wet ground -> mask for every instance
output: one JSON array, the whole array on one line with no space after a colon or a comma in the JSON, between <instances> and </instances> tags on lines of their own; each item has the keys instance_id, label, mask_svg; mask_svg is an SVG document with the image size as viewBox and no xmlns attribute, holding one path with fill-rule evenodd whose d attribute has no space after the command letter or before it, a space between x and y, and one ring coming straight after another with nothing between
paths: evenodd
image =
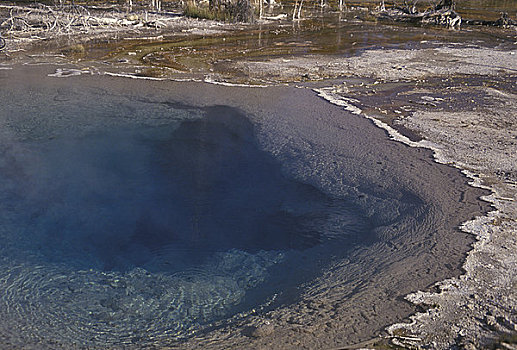
<instances>
[{"instance_id":1,"label":"wet ground","mask_svg":"<svg viewBox=\"0 0 517 350\"><path fill-rule=\"evenodd\" d=\"M210 35L203 34L184 37L162 33L157 34L154 40L119 40L106 46L103 42L95 44L75 58L84 61L101 60L112 69L132 74L156 77L202 79L208 75L216 79L235 83L270 84L281 82L323 79L331 77L324 74L301 75L284 81L281 76L263 80L255 78L245 69L236 69L236 62L254 61L265 62L277 58L290 59L307 55L341 57L348 57L358 55L367 50L399 48L408 49L417 49L429 47L429 43L447 43L453 45L477 45L510 50L515 47L516 38L514 30L476 26L465 26L458 30L449 30L444 28L377 24L369 15L367 9L374 7L374 3L348 3L350 11L343 13L333 12L327 7L322 11L317 4L307 5L306 19L294 22L286 20L265 22L243 29L231 30L225 33ZM506 1L476 2L462 1L457 4L458 11L463 17L489 20L499 16L499 12L504 11L512 15L517 9L514 2ZM271 7L268 14L272 16L292 11L290 7Z\"/></svg>"},{"instance_id":2,"label":"wet ground","mask_svg":"<svg viewBox=\"0 0 517 350\"><path fill-rule=\"evenodd\" d=\"M406 80L381 83L377 79L351 80L342 82L335 89L348 96L352 96L361 107L365 113L392 126L402 134L414 141L418 141L423 138L416 132L405 127L404 120L416 112L422 111L440 113L453 113L459 110L466 112L481 113L490 113L493 109L498 107L498 101L491 92L495 90L505 93L514 93L517 82L517 76L511 75L496 78L474 75L451 75L447 77L436 77L416 81ZM512 128L514 122L509 120L497 126L503 128Z\"/></svg>"},{"instance_id":3,"label":"wet ground","mask_svg":"<svg viewBox=\"0 0 517 350\"><path fill-rule=\"evenodd\" d=\"M402 48L408 50L426 48L432 43L447 43L453 45L479 45L501 49L512 49L515 45L515 35L512 31L495 28L465 27L458 31L429 27L425 28L419 27L393 26L360 20L367 17L366 12L360 11L341 15L336 13L316 14L317 18L300 21L258 25L249 29L212 36L190 36L184 39L180 38L168 39L166 35L151 42L134 40L118 42L116 47L102 54L102 59L114 70L137 75L177 79L186 78L204 79L207 75L217 80L236 83L271 84L282 82L327 79L334 76L323 73L302 74L286 79L278 76L268 79L260 78L256 79L244 68L240 70L237 63L250 61L257 62L265 62L280 58L287 60L303 56L347 57L359 55L367 50ZM81 59L88 61L87 55Z\"/></svg>"},{"instance_id":4,"label":"wet ground","mask_svg":"<svg viewBox=\"0 0 517 350\"><path fill-rule=\"evenodd\" d=\"M389 49L404 49L411 50L427 48L435 43L466 46L473 45L508 50L514 49L517 40L514 29L466 25L457 30L428 26L389 25L377 22L368 12L378 5L375 1L347 1L347 11L338 13L331 2L323 7L318 3L306 3L304 17L300 21L282 20L261 20L251 25L218 25L214 23L201 21L185 22L176 17L178 9L171 18L177 19L172 30L145 30L145 37L130 29L122 34L113 34L87 41L63 37L56 41L34 43L34 50L47 53L45 58L33 57L32 61L50 60L54 57L55 62L75 61L79 66L88 67L94 66L99 70L149 77L202 80L207 79L236 83L259 84L272 84L288 82L327 79L338 76L323 71L289 77L275 76L268 78L253 76L242 62L266 62L281 58L287 60L304 56L343 58L359 55L366 50ZM499 18L501 12L507 12L512 19L517 15L517 6L514 1L498 0L487 1L459 0L455 7L462 17L470 19L491 20ZM281 6L265 7L265 18L285 14L289 19L293 6L289 3ZM421 3L421 10L430 4ZM14 53L11 60L20 56Z\"/></svg>"}]
</instances>

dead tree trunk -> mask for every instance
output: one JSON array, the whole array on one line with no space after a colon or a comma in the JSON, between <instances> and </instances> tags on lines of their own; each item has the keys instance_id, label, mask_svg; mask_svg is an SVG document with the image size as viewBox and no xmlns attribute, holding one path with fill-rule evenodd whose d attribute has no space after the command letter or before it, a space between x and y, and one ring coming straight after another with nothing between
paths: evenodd
<instances>
[{"instance_id":1,"label":"dead tree trunk","mask_svg":"<svg viewBox=\"0 0 517 350\"><path fill-rule=\"evenodd\" d=\"M151 2L151 6L154 11L160 12L161 10L161 0L152 0Z\"/></svg>"},{"instance_id":2,"label":"dead tree trunk","mask_svg":"<svg viewBox=\"0 0 517 350\"><path fill-rule=\"evenodd\" d=\"M297 18L300 19L301 17L301 13L303 2L303 0L300 0L299 8L298 9Z\"/></svg>"},{"instance_id":3,"label":"dead tree trunk","mask_svg":"<svg viewBox=\"0 0 517 350\"><path fill-rule=\"evenodd\" d=\"M346 0L339 0L339 10L341 11L345 10L346 12L347 8Z\"/></svg>"}]
</instances>

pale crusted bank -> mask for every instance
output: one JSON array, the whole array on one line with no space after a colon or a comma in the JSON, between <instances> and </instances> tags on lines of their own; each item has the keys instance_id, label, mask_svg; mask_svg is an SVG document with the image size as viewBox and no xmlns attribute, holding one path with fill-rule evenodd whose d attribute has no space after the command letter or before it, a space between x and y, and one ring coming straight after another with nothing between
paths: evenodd
<instances>
[{"instance_id":1,"label":"pale crusted bank","mask_svg":"<svg viewBox=\"0 0 517 350\"><path fill-rule=\"evenodd\" d=\"M318 91L328 100L349 109L367 108L370 112L363 115L375 120L377 125L388 130L392 138L415 147L424 147L434 149L436 161L458 167L472 179L471 185L491 190L492 194L482 198L492 204L495 210L462 225L460 229L475 235L477 239L463 266L465 273L458 278L451 278L436 284L437 291L411 293L406 299L429 310L413 315L408 322L393 325L388 329L396 344L411 348L445 349L457 346L473 349L485 347L504 336L517 333L517 236L517 96L515 88L517 60L516 51L499 51L482 48L445 48L417 51L397 51L375 51L341 62L340 66L350 65L357 76L378 79L370 84L364 84L363 91L373 88L383 91L382 87L404 78L405 89L395 90L390 88L385 101L370 102L366 93L358 100L346 83ZM393 128L401 128L418 134L417 140L402 135ZM395 65L397 61L404 64Z\"/></svg>"},{"instance_id":2,"label":"pale crusted bank","mask_svg":"<svg viewBox=\"0 0 517 350\"><path fill-rule=\"evenodd\" d=\"M399 49L385 50L367 50L360 55L346 58L333 56L315 55L289 58L275 58L265 61L242 61L234 63L235 69L249 74L250 80L289 81L295 81L302 77L313 79L318 79L355 76L359 77L390 80L417 79L431 75L472 74L495 75L503 73L517 74L517 54L516 50L510 51L496 50L488 48L461 47L436 43L434 47L406 50Z\"/></svg>"}]
</instances>

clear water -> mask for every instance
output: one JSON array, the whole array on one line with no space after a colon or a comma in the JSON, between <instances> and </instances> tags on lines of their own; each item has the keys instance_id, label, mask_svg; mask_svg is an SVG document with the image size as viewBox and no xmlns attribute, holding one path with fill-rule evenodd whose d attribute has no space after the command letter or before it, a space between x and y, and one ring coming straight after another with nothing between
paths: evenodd
<instances>
[{"instance_id":1,"label":"clear water","mask_svg":"<svg viewBox=\"0 0 517 350\"><path fill-rule=\"evenodd\" d=\"M316 276L332 257L343 256L355 244L368 242L372 228L366 217L350 203L327 195L310 185L299 182L283 174L279 161L258 146L254 126L243 113L229 107L196 108L173 103L158 105L125 97L101 97L102 93L77 91L58 94L54 104L38 105L38 94L33 95L35 102L13 103L3 115L0 163L0 283L3 291L1 307L4 320L10 320L9 329L1 332L16 334L17 345L51 340L57 344L115 345L161 343L163 339L187 337L203 325L276 302L289 303L296 299L298 285ZM31 115L31 104L40 108L36 114Z\"/></svg>"}]
</instances>

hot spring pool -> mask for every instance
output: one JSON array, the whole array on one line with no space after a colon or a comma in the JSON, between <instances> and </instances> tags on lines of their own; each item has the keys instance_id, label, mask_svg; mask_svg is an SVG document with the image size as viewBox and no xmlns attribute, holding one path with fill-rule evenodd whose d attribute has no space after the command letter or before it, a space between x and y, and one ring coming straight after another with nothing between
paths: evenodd
<instances>
[{"instance_id":1,"label":"hot spring pool","mask_svg":"<svg viewBox=\"0 0 517 350\"><path fill-rule=\"evenodd\" d=\"M295 306L323 286L347 300L342 288L354 288L356 281L364 283L390 269L398 255L425 249L425 243L448 223L424 190L419 192L397 177L393 160L380 157L382 146L371 147L339 136L344 127L329 118L326 131L309 123L296 112L285 118L275 106L267 106L267 113L246 111L216 90L198 95L199 105L191 102L201 85L175 84L173 96L148 82L135 82L132 91L109 79L47 78L38 71L24 69L3 73L2 79L18 79L8 88L2 86L1 97L7 107L0 112L0 261L1 311L0 341L13 346L36 343L43 347L103 346L122 347L166 346L226 327L245 337L241 329L251 320ZM321 278L337 267L342 268L334 288ZM36 73L37 79L28 84L19 77ZM381 132L372 137L386 143ZM395 246L405 246L406 252L396 252ZM386 289L405 291L395 284ZM250 95L250 105L261 99ZM327 105L335 115L340 109ZM451 173L441 175L453 182ZM335 144L347 141L347 148ZM439 277L432 274L423 281Z\"/></svg>"}]
</instances>

